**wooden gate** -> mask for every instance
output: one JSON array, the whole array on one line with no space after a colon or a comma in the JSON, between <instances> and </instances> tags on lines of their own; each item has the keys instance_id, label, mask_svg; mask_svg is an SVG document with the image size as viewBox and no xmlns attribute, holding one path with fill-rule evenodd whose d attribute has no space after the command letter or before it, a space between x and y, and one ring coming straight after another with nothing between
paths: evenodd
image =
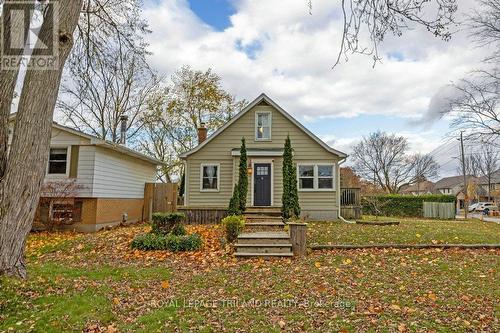
<instances>
[{"instance_id":1,"label":"wooden gate","mask_svg":"<svg viewBox=\"0 0 500 333\"><path fill-rule=\"evenodd\" d=\"M151 221L151 217L153 213L158 212L173 212L177 211L177 202L178 188L177 184L167 183L146 183L144 193L144 206L143 215L145 220Z\"/></svg>"}]
</instances>

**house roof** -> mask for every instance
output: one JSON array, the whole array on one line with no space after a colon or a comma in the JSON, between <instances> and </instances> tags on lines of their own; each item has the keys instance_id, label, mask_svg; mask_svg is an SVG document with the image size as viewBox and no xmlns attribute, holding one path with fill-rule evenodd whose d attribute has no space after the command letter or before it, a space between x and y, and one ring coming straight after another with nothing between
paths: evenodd
<instances>
[{"instance_id":1,"label":"house roof","mask_svg":"<svg viewBox=\"0 0 500 333\"><path fill-rule=\"evenodd\" d=\"M160 165L165 164L161 161L141 153L122 145L105 140L103 140L97 137L63 125L56 123L58 122L53 121L53 128L61 130L90 140L90 145L97 146L113 150L132 157L151 163L156 165ZM13 120L17 113L13 113L9 116L9 120Z\"/></svg>"},{"instance_id":2,"label":"house roof","mask_svg":"<svg viewBox=\"0 0 500 333\"><path fill-rule=\"evenodd\" d=\"M250 103L240 112L234 117L218 129L203 142L197 146L193 149L180 155L181 158L185 158L194 153L200 150L216 137L220 134L232 124L234 123L254 107L263 101L264 101L273 107L277 110L286 118L299 128L305 133L329 152L338 156L345 159L348 155L340 151L334 149L320 139L310 131L283 109L269 97L263 93Z\"/></svg>"},{"instance_id":3,"label":"house roof","mask_svg":"<svg viewBox=\"0 0 500 333\"><path fill-rule=\"evenodd\" d=\"M420 191L420 192L427 191L431 191L434 187L434 183L430 181L422 181L422 182L417 183L406 186L400 190L403 193L410 193Z\"/></svg>"},{"instance_id":4,"label":"house roof","mask_svg":"<svg viewBox=\"0 0 500 333\"><path fill-rule=\"evenodd\" d=\"M453 176L451 177L447 177L443 178L435 183L434 188L435 189L439 189L452 188L458 185L463 185L463 176ZM477 178L473 176L469 175L466 177L469 179L473 178L472 179L477 181Z\"/></svg>"},{"instance_id":5,"label":"house roof","mask_svg":"<svg viewBox=\"0 0 500 333\"><path fill-rule=\"evenodd\" d=\"M492 173L491 179L491 183L494 184L500 184L500 169ZM478 183L482 185L486 185L488 184L488 180L486 176L482 176L484 177L480 177Z\"/></svg>"}]
</instances>

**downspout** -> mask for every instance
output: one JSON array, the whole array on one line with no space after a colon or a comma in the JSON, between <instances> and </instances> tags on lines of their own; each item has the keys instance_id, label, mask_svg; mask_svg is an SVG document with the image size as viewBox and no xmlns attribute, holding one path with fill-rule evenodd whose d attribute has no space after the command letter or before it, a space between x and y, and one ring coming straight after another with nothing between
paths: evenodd
<instances>
[{"instance_id":1,"label":"downspout","mask_svg":"<svg viewBox=\"0 0 500 333\"><path fill-rule=\"evenodd\" d=\"M350 224L355 224L355 222L349 221L342 217L341 215L341 211L340 192L340 166L346 161L346 157L338 162L337 175L338 182L337 183L337 197L338 213L338 217L342 222Z\"/></svg>"}]
</instances>

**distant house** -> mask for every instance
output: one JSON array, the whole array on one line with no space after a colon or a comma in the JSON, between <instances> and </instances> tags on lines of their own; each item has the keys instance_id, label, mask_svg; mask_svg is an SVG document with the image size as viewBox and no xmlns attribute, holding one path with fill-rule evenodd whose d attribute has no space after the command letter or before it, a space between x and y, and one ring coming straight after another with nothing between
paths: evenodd
<instances>
[{"instance_id":1,"label":"distant house","mask_svg":"<svg viewBox=\"0 0 500 333\"><path fill-rule=\"evenodd\" d=\"M66 227L79 231L90 232L125 221L131 222L142 220L145 182L155 182L157 166L162 162L130 149L121 144L111 143L54 122L52 127L49 156L42 194L37 213L37 221L42 225L48 221L63 220ZM11 114L11 134L15 116Z\"/></svg>"},{"instance_id":2,"label":"distant house","mask_svg":"<svg viewBox=\"0 0 500 333\"><path fill-rule=\"evenodd\" d=\"M463 176L454 176L450 177L446 177L441 179L434 184L433 192L437 194L457 195L462 189L464 185ZM477 178L472 176L467 176L467 180L468 179L474 182L477 182Z\"/></svg>"},{"instance_id":3,"label":"distant house","mask_svg":"<svg viewBox=\"0 0 500 333\"><path fill-rule=\"evenodd\" d=\"M433 192L434 187L434 183L430 181L424 181L412 184L403 187L400 191L401 194L408 195L414 195L416 196L421 195L432 194Z\"/></svg>"},{"instance_id":4,"label":"distant house","mask_svg":"<svg viewBox=\"0 0 500 333\"><path fill-rule=\"evenodd\" d=\"M327 145L307 129L266 95L262 94L243 110L209 137L206 138L206 128L200 128L198 147L180 156L184 159L186 174L186 184L183 209L188 210L188 217L191 211L203 211L204 217L215 211L225 211L232 195L234 185L237 181L241 139L246 138L248 160L249 188L247 199L247 206L260 207L281 207L283 188L282 176L283 152L286 136L290 136L294 154L294 160L297 166L297 181L300 204L304 215L317 220L330 220L337 219L339 215L340 199L339 165L347 155Z\"/></svg>"},{"instance_id":5,"label":"distant house","mask_svg":"<svg viewBox=\"0 0 500 333\"><path fill-rule=\"evenodd\" d=\"M479 178L478 183L478 184L484 192L485 193L483 198L480 199L483 201L488 201L493 200L497 203L499 203L500 201L500 169L499 169L492 174L490 182L491 182L491 191L490 196L488 196L489 188L488 179L484 176Z\"/></svg>"}]
</instances>

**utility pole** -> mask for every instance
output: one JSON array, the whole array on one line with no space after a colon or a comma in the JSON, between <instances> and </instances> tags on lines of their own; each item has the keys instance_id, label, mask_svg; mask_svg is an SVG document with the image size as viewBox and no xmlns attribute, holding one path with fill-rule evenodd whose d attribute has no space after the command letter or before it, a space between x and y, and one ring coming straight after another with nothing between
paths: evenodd
<instances>
[{"instance_id":1,"label":"utility pole","mask_svg":"<svg viewBox=\"0 0 500 333\"><path fill-rule=\"evenodd\" d=\"M465 163L465 157L463 139L463 130L460 134L461 149L463 178L464 184L464 205L465 219L467 219L468 215L468 196L467 179Z\"/></svg>"}]
</instances>

